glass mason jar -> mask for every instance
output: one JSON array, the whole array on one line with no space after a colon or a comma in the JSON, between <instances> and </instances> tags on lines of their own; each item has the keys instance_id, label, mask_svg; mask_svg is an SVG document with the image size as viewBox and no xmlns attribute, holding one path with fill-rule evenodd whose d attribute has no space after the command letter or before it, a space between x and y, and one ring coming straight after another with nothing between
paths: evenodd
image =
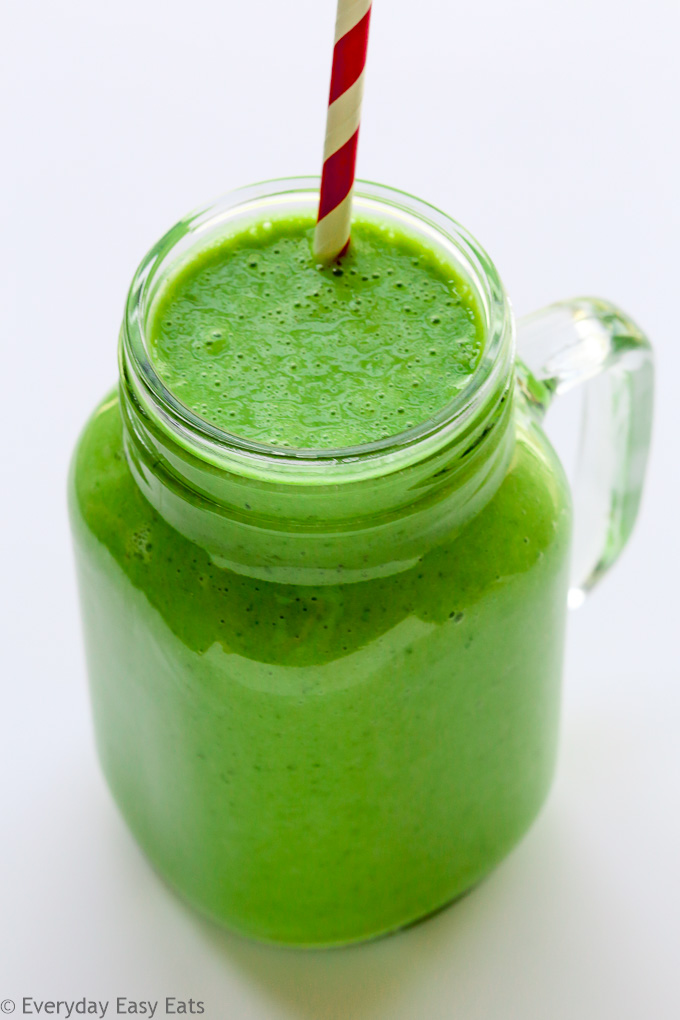
<instances>
[{"instance_id":1,"label":"glass mason jar","mask_svg":"<svg viewBox=\"0 0 680 1020\"><path fill-rule=\"evenodd\" d=\"M358 182L354 208L361 217L393 221L453 262L476 295L486 331L482 361L468 386L433 418L389 439L343 450L286 450L242 440L198 417L165 388L149 360L146 334L150 305L173 264L237 224L317 208L318 180L293 179L244 188L178 224L146 256L133 279L120 336L120 385L100 404L81 436L71 468L70 504L99 758L114 797L140 845L166 881L200 910L241 933L287 944L330 945L365 939L406 925L462 895L494 867L526 832L549 790L555 757L571 536L571 499L563 470L540 425L554 394L584 383L586 408L575 497L577 513L570 600L576 605L621 551L636 517L650 433L652 378L650 347L641 331L621 312L602 301L583 299L554 306L519 323L519 362L511 309L494 266L475 240L432 206L385 187Z\"/></svg>"}]
</instances>

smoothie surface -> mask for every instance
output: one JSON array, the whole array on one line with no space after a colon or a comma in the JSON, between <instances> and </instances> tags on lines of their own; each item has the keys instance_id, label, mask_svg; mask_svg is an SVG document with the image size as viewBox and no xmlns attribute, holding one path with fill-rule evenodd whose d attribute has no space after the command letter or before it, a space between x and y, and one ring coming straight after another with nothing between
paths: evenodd
<instances>
[{"instance_id":1,"label":"smoothie surface","mask_svg":"<svg viewBox=\"0 0 680 1020\"><path fill-rule=\"evenodd\" d=\"M331 449L363 444L391 436L424 422L450 402L474 373L482 351L483 333L481 317L470 288L451 265L412 236L371 221L354 221L351 248L341 261L322 268L312 254L313 218L292 217L255 224L221 240L179 267L162 288L151 311L148 330L150 359L167 388L188 408L216 426L245 439L282 447Z\"/></svg>"}]
</instances>

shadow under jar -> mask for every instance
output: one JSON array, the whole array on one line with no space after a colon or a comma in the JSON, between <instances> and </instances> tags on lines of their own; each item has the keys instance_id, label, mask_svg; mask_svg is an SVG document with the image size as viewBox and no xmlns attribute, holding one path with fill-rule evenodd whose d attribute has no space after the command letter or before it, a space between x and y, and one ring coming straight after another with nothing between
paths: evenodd
<instances>
[{"instance_id":1,"label":"shadow under jar","mask_svg":"<svg viewBox=\"0 0 680 1020\"><path fill-rule=\"evenodd\" d=\"M366 939L404 926L457 898L487 874L523 836L547 795L554 767L571 538L571 499L563 470L539 423L555 392L585 382L588 409L576 503L586 503L576 544L571 599L575 604L622 549L636 516L649 438L652 368L647 340L630 320L606 303L583 299L550 308L519 325L528 366L516 361L513 318L496 270L475 241L448 217L420 201L383 187L358 183L354 210L398 225L452 262L476 296L485 332L482 360L467 387L433 418L395 437L346 450L283 450L238 439L193 414L166 389L149 359L147 331L150 305L173 264L240 223L274 214L314 210L319 182L299 179L247 187L177 225L146 256L131 286L120 342L120 385L99 405L80 438L71 470L70 503L98 751L112 793L137 840L163 877L198 909L243 934L287 944L333 945Z\"/></svg>"}]
</instances>

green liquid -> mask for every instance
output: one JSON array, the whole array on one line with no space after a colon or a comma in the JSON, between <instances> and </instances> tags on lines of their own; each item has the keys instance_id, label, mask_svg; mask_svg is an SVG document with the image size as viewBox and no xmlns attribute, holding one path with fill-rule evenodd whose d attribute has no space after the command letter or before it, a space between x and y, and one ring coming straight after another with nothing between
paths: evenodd
<instances>
[{"instance_id":1,"label":"green liquid","mask_svg":"<svg viewBox=\"0 0 680 1020\"><path fill-rule=\"evenodd\" d=\"M307 493L234 477L229 501L211 501L173 478L175 466L188 463L187 451L174 447L168 457L146 453L123 423L117 396L102 403L84 430L74 459L70 495L98 749L106 777L129 826L159 871L190 902L225 925L259 938L298 944L335 944L367 938L412 922L465 892L491 870L524 834L548 791L555 751L570 535L569 497L561 468L540 428L508 397L491 429L445 468L421 466L418 485L410 469L386 479L322 488ZM200 414L249 438L295 444L364 442L418 421L447 402L473 369L480 349L476 310L459 280L411 242L362 226L348 266L372 265L374 272L336 277L309 264L305 228L295 221L264 235L226 243L179 270L157 301L152 357L170 387ZM228 285L223 267L239 264L239 279L251 280L254 251L279 282L266 300L257 274L251 289ZM298 281L314 280L325 297L307 298L306 317L275 324L295 309ZM476 497L494 450L501 458L491 491ZM371 315L338 315L336 301L348 306L360 295ZM409 387L430 357L438 367L425 387ZM267 381L281 385L275 402L255 400ZM382 392L385 410L370 416L361 406ZM293 345L300 369L280 373ZM446 331L429 319L448 313ZM386 491L395 502L375 512ZM382 287L390 301L372 300Z\"/></svg>"},{"instance_id":2,"label":"green liquid","mask_svg":"<svg viewBox=\"0 0 680 1020\"><path fill-rule=\"evenodd\" d=\"M360 221L354 224L350 252L337 264L320 268L311 253L313 222L305 218L256 225L195 257L166 284L154 309L150 329L150 354L163 381L184 404L215 425L250 440L285 447L341 448L389 437L424 422L450 402L470 378L480 357L482 328L472 293L453 268L416 240L390 227Z\"/></svg>"}]
</instances>

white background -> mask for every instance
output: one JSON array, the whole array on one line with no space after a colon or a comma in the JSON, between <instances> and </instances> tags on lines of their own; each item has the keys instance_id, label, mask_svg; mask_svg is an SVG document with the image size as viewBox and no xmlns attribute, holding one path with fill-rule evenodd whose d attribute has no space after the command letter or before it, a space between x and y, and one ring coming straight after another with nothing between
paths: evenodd
<instances>
[{"instance_id":1,"label":"white background","mask_svg":"<svg viewBox=\"0 0 680 1020\"><path fill-rule=\"evenodd\" d=\"M570 623L560 764L554 791L538 823L508 861L474 895L419 928L367 947L313 954L259 947L211 928L170 896L145 864L117 815L99 774L93 751L64 497L69 452L90 409L114 381L116 339L126 287L144 250L182 214L230 188L266 177L317 171L322 144L334 13L334 0L40 2L6 0L2 16L0 175L2 398L2 728L0 884L0 997L203 999L208 1017L247 1020L521 1020L676 1020L680 1013L680 732L678 480L680 419L678 50L680 7L670 0L475 0L375 0L359 163L360 175L418 193L466 224L495 259L519 315L559 297L596 293L619 303L648 330L658 353L659 380L654 449L642 517L623 560Z\"/></svg>"}]
</instances>

